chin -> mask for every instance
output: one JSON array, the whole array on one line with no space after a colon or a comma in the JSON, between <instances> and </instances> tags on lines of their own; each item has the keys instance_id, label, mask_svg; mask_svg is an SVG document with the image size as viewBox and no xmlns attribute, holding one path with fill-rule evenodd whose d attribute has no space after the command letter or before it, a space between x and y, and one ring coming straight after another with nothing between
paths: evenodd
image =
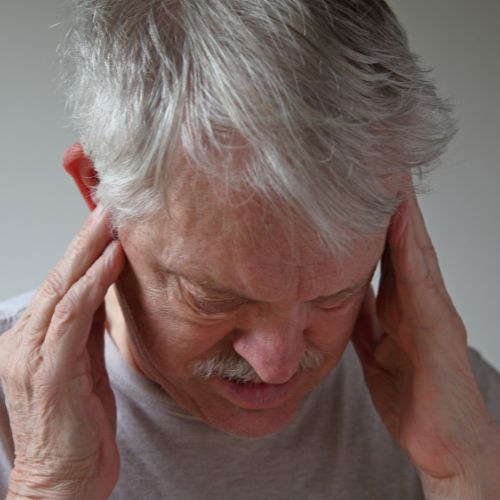
<instances>
[{"instance_id":1,"label":"chin","mask_svg":"<svg viewBox=\"0 0 500 500\"><path fill-rule=\"evenodd\" d=\"M288 425L297 413L306 395L316 386L318 381L302 374L298 374L288 382L277 386L270 386L266 384L235 384L223 379L211 380L210 389L205 393L211 396L198 401L196 415L212 427L236 436L248 438L261 438L278 432Z\"/></svg>"},{"instance_id":2,"label":"chin","mask_svg":"<svg viewBox=\"0 0 500 500\"><path fill-rule=\"evenodd\" d=\"M225 412L216 412L212 414L202 416L203 420L212 427L238 437L249 438L262 438L278 432L287 426L296 414L301 403L293 405L286 405L282 408L278 408L261 410L251 410L240 408L236 408L231 411Z\"/></svg>"}]
</instances>

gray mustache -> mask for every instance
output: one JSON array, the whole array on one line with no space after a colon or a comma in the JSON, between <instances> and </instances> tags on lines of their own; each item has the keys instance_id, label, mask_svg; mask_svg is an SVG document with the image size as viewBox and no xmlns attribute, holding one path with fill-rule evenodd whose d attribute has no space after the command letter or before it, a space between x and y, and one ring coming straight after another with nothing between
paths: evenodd
<instances>
[{"instance_id":1,"label":"gray mustache","mask_svg":"<svg viewBox=\"0 0 500 500\"><path fill-rule=\"evenodd\" d=\"M233 381L243 382L250 382L259 377L249 362L234 351L216 353L212 356L204 360L196 362L192 366L192 371L193 375L207 379L215 376L227 378ZM299 371L315 370L321 367L325 357L323 353L314 347L308 347L299 365Z\"/></svg>"}]
</instances>

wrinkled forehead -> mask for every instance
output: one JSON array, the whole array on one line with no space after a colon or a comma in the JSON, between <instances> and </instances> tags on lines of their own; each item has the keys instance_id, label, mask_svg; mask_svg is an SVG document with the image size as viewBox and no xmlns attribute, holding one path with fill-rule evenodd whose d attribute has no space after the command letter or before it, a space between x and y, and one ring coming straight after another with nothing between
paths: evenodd
<instances>
[{"instance_id":1,"label":"wrinkled forehead","mask_svg":"<svg viewBox=\"0 0 500 500\"><path fill-rule=\"evenodd\" d=\"M353 237L344 255L334 255L311 229L306 227L292 212L288 219L278 216L264 200L241 193L218 192L202 178L196 179L191 178L179 183L169 198L168 214L154 218L147 224L136 227L132 239L151 260L152 265L204 281L215 283L257 300L271 301L278 298L285 300L300 297L314 297L334 293L336 289L351 286L370 275L383 249L384 235L367 238ZM332 220L332 231L338 230Z\"/></svg>"},{"instance_id":2,"label":"wrinkled forehead","mask_svg":"<svg viewBox=\"0 0 500 500\"><path fill-rule=\"evenodd\" d=\"M247 147L235 147L228 160L210 152L210 160L214 171L208 172L192 164L180 146L174 154L175 172L169 178L164 190L166 194L165 219L157 224L189 233L190 238L197 237L191 231L195 226L204 238L211 240L215 237L222 237L232 241L244 242L245 247L251 247L263 254L291 264L300 264L304 259L304 252L316 254L316 260L343 258L342 251L348 256L361 239L365 245L366 234L384 231L389 222L390 212L389 207L397 197L401 182L394 176L387 176L378 187L381 191L380 200L388 199L388 207L379 212L372 206L370 221L361 229L365 234L355 234L353 229L349 229L349 220L366 211L362 188L356 196L349 192L344 193L345 199L332 193L321 201L313 186L296 186L287 193L278 192L247 182L247 169L252 169L247 162L252 156ZM219 161L229 161L231 176L218 168Z\"/></svg>"},{"instance_id":3,"label":"wrinkled forehead","mask_svg":"<svg viewBox=\"0 0 500 500\"><path fill-rule=\"evenodd\" d=\"M201 248L205 248L204 253L216 244L234 252L244 252L249 260L252 254L258 255L260 263L274 266L277 262L291 266L297 266L304 262L332 260L332 252L322 245L318 233L287 205L275 199L266 199L260 194L243 189L231 189L222 182L199 175L189 175L183 174L177 179L175 188L169 192L167 216L159 225L164 227L165 232L177 236L177 240ZM331 231L339 230L332 221Z\"/></svg>"},{"instance_id":4,"label":"wrinkled forehead","mask_svg":"<svg viewBox=\"0 0 500 500\"><path fill-rule=\"evenodd\" d=\"M305 213L297 213L292 200L285 201L272 194L258 193L242 181L236 186L232 178L228 184L227 179L217 176L208 176L192 168L185 167L180 169L173 182L169 184L166 209L167 215L166 225L180 230L192 228L196 225L198 229L205 228L204 234L212 238L218 236L240 241L246 240L245 245L257 247L264 245L270 254L275 250L280 252L280 259L284 258L283 251L286 245L291 258L301 241L310 243L314 240L320 240L319 235L306 220ZM331 229L340 233L342 229L332 220ZM235 171L241 167L236 162ZM320 245L316 245L315 252L319 250ZM241 177L245 176L244 171L240 171ZM273 244L269 245L269 239Z\"/></svg>"}]
</instances>

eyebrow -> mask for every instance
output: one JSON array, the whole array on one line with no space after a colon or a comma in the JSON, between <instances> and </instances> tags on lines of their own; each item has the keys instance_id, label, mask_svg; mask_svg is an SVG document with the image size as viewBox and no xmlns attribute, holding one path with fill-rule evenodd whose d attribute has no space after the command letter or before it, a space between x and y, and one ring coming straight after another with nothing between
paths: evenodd
<instances>
[{"instance_id":1,"label":"eyebrow","mask_svg":"<svg viewBox=\"0 0 500 500\"><path fill-rule=\"evenodd\" d=\"M223 295L232 296L236 298L246 298L234 290L222 286L209 278L196 278L180 271L162 267L160 267L161 273L167 278L173 276L184 280L205 292Z\"/></svg>"},{"instance_id":2,"label":"eyebrow","mask_svg":"<svg viewBox=\"0 0 500 500\"><path fill-rule=\"evenodd\" d=\"M251 302L256 302L255 300L244 296L232 289L221 286L210 278L198 279L180 272L169 269L163 269L164 273L169 274L182 279L193 285L208 294L215 294L225 296L230 300L243 300ZM362 280L333 294L321 296L311 300L310 302L318 302L339 297L353 295L370 283L375 272L375 269L371 272L369 277Z\"/></svg>"},{"instance_id":3,"label":"eyebrow","mask_svg":"<svg viewBox=\"0 0 500 500\"><path fill-rule=\"evenodd\" d=\"M319 302L333 299L343 297L348 297L354 295L370 283L373 275L369 278L361 281L352 286L339 291L331 295L324 296L320 296L310 302Z\"/></svg>"}]
</instances>

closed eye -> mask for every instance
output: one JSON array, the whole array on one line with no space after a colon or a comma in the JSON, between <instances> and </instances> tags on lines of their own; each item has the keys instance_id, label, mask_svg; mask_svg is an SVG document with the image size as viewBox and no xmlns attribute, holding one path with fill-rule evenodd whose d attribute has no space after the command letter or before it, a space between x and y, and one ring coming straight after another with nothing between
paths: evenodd
<instances>
[{"instance_id":1,"label":"closed eye","mask_svg":"<svg viewBox=\"0 0 500 500\"><path fill-rule=\"evenodd\" d=\"M244 305L253 302L247 298L214 290L209 292L197 287L180 277L176 279L182 302L189 307L192 311L199 315L214 318L220 317L234 312ZM325 311L329 311L340 310L352 303L353 299L366 289L367 281L356 287L331 296L326 296L320 297L310 302L310 304L319 309Z\"/></svg>"},{"instance_id":2,"label":"closed eye","mask_svg":"<svg viewBox=\"0 0 500 500\"><path fill-rule=\"evenodd\" d=\"M237 297L214 293L210 296L197 289L181 278L177 280L178 289L183 302L192 309L195 313L210 316L216 316L230 313L235 311L242 305L248 302L246 298Z\"/></svg>"},{"instance_id":3,"label":"closed eye","mask_svg":"<svg viewBox=\"0 0 500 500\"><path fill-rule=\"evenodd\" d=\"M320 309L328 311L331 310L339 310L348 305L364 290L364 286L362 288L353 292L345 294L340 296L324 297L312 301L312 304L316 307Z\"/></svg>"},{"instance_id":4,"label":"closed eye","mask_svg":"<svg viewBox=\"0 0 500 500\"><path fill-rule=\"evenodd\" d=\"M235 311L247 301L240 299L227 301L221 300L202 299L194 296L190 296L187 301L190 306L197 311L205 315L218 315L230 313Z\"/></svg>"}]
</instances>

